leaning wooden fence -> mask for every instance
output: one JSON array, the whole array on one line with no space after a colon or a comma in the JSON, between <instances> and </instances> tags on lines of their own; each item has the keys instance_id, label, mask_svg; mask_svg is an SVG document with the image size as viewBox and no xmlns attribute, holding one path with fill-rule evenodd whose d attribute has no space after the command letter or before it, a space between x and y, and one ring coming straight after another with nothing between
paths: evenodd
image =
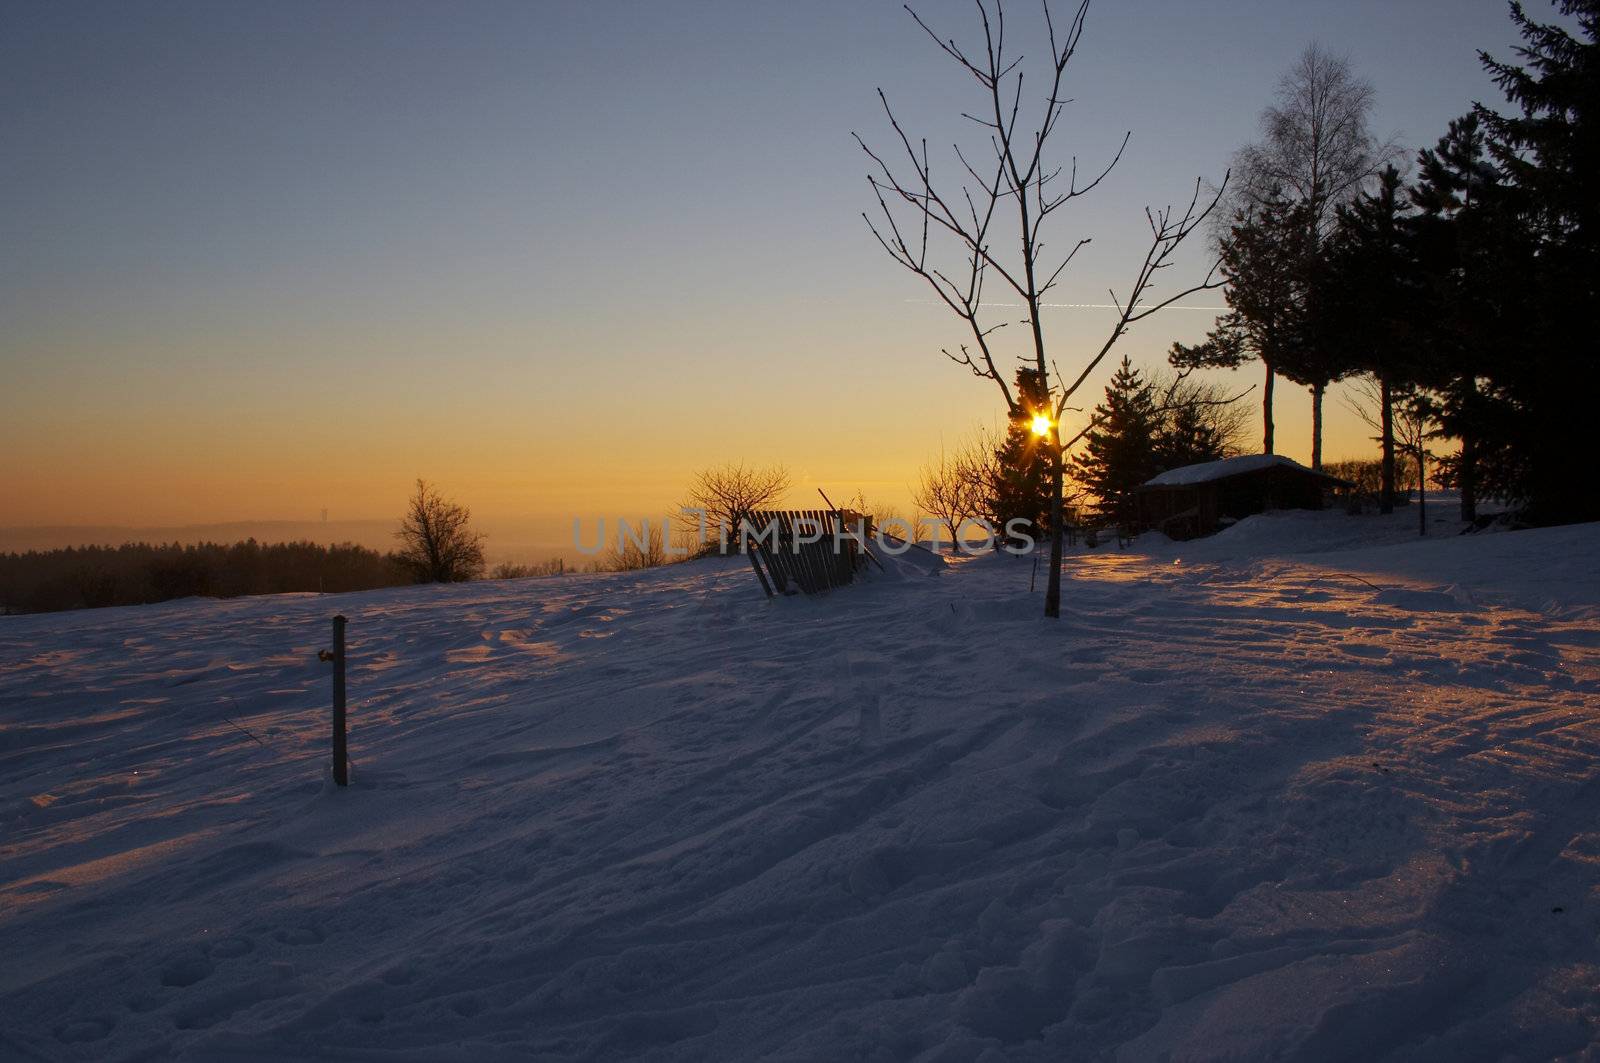
<instances>
[{"instance_id":1,"label":"leaning wooden fence","mask_svg":"<svg viewBox=\"0 0 1600 1063\"><path fill-rule=\"evenodd\" d=\"M767 595L801 593L814 594L849 584L870 556L858 535L864 536L869 525L864 517L847 510L813 510L805 511L753 511L747 519L747 526L739 528L741 543Z\"/></svg>"}]
</instances>

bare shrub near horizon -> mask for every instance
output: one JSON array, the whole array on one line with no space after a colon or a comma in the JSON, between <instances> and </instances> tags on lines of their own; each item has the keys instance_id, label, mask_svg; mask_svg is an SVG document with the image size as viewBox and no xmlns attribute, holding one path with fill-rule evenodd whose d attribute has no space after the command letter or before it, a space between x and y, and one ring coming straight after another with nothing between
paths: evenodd
<instances>
[{"instance_id":1,"label":"bare shrub near horizon","mask_svg":"<svg viewBox=\"0 0 1600 1063\"><path fill-rule=\"evenodd\" d=\"M652 526L646 519L637 530L628 521L620 521L617 541L599 564L601 571L626 572L658 567L686 559L687 551L668 551L667 521Z\"/></svg>"},{"instance_id":2,"label":"bare shrub near horizon","mask_svg":"<svg viewBox=\"0 0 1600 1063\"><path fill-rule=\"evenodd\" d=\"M963 526L985 515L992 482L996 474L995 447L982 432L949 455L942 453L936 463L924 466L912 493L913 503L932 519L928 522L934 529L934 538L938 540L940 525L949 530L949 550L956 553Z\"/></svg>"},{"instance_id":3,"label":"bare shrub near horizon","mask_svg":"<svg viewBox=\"0 0 1600 1063\"><path fill-rule=\"evenodd\" d=\"M492 579L507 579L538 578L565 575L569 571L563 558L554 558L549 560L530 564L507 562L499 562L488 575Z\"/></svg>"},{"instance_id":4,"label":"bare shrub near horizon","mask_svg":"<svg viewBox=\"0 0 1600 1063\"><path fill-rule=\"evenodd\" d=\"M1393 408L1392 430L1396 453L1410 458L1413 464L1409 471L1396 470L1397 487L1403 479L1407 485L1424 493L1429 485L1430 461L1437 461L1437 456L1431 453L1427 443L1437 432L1436 412L1428 398L1414 387L1404 387L1393 390L1390 397ZM1380 383L1370 375L1364 375L1350 382L1345 405L1371 429L1382 431L1382 395ZM1433 465L1435 476L1441 467Z\"/></svg>"},{"instance_id":5,"label":"bare shrub near horizon","mask_svg":"<svg viewBox=\"0 0 1600 1063\"><path fill-rule=\"evenodd\" d=\"M910 529L910 537L915 538L919 522L916 517L906 517L899 508L891 504L870 500L860 488L847 500L844 509L865 518L865 530L881 528L886 524L903 525Z\"/></svg>"},{"instance_id":6,"label":"bare shrub near horizon","mask_svg":"<svg viewBox=\"0 0 1600 1063\"><path fill-rule=\"evenodd\" d=\"M394 536L402 543L398 559L418 583L441 582L461 582L479 578L485 569L483 544L486 536L471 527L469 509L441 495L436 488L419 478L407 512Z\"/></svg>"},{"instance_id":7,"label":"bare shrub near horizon","mask_svg":"<svg viewBox=\"0 0 1600 1063\"><path fill-rule=\"evenodd\" d=\"M704 469L696 474L681 505L678 519L682 528L695 536L698 548L710 549L713 542L719 550L739 549L737 542L730 544L725 537L706 542L706 529L733 529L753 511L774 507L790 490L792 482L788 469L780 464L768 466L746 466L742 461Z\"/></svg>"},{"instance_id":8,"label":"bare shrub near horizon","mask_svg":"<svg viewBox=\"0 0 1600 1063\"><path fill-rule=\"evenodd\" d=\"M1376 507L1382 488L1382 462L1378 459L1363 459L1351 458L1324 462L1323 471L1327 474L1349 482L1355 485L1356 493ZM1396 490L1408 493L1417 487L1414 466L1402 463L1396 470Z\"/></svg>"}]
</instances>

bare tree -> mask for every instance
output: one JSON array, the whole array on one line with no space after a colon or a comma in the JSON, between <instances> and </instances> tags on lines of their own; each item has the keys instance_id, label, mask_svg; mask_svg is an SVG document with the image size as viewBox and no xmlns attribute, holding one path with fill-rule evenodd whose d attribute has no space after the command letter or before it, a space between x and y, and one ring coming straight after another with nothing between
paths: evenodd
<instances>
[{"instance_id":1,"label":"bare tree","mask_svg":"<svg viewBox=\"0 0 1600 1063\"><path fill-rule=\"evenodd\" d=\"M791 478L784 465L747 466L741 462L727 464L700 471L695 476L680 509L703 512L703 519L694 513L680 513L680 520L684 527L697 533L722 527L736 531L740 521L753 511L771 507L780 501L791 488Z\"/></svg>"},{"instance_id":2,"label":"bare tree","mask_svg":"<svg viewBox=\"0 0 1600 1063\"><path fill-rule=\"evenodd\" d=\"M1149 374L1151 392L1156 399L1157 412L1168 418L1181 414L1188 415L1213 434L1225 456L1230 457L1245 453L1249 445L1250 409L1240 403L1254 388L1254 384L1239 392L1230 392L1222 383L1194 378L1188 370L1169 371L1155 370Z\"/></svg>"},{"instance_id":3,"label":"bare tree","mask_svg":"<svg viewBox=\"0 0 1600 1063\"><path fill-rule=\"evenodd\" d=\"M1386 396L1377 378L1367 375L1353 382L1346 404L1363 422L1381 434L1386 410L1390 421L1394 449L1414 461L1419 505L1419 535L1427 535L1426 494L1428 460L1431 456L1427 441L1438 433L1437 413L1428 396L1418 388L1408 385L1395 387Z\"/></svg>"},{"instance_id":4,"label":"bare tree","mask_svg":"<svg viewBox=\"0 0 1600 1063\"><path fill-rule=\"evenodd\" d=\"M1353 201L1386 165L1402 156L1402 150L1392 140L1379 143L1369 128L1376 94L1371 82L1356 76L1347 58L1330 54L1314 43L1307 47L1280 80L1275 101L1260 114L1261 140L1240 148L1231 167L1236 179L1231 195L1235 206L1250 214L1273 197L1307 205L1310 224L1320 238L1332 227L1336 207Z\"/></svg>"},{"instance_id":5,"label":"bare tree","mask_svg":"<svg viewBox=\"0 0 1600 1063\"><path fill-rule=\"evenodd\" d=\"M396 535L402 545L397 557L418 582L458 582L479 578L485 567L483 547L484 535L471 529L469 509L443 497L432 485L419 478L407 512Z\"/></svg>"},{"instance_id":6,"label":"bare tree","mask_svg":"<svg viewBox=\"0 0 1600 1063\"><path fill-rule=\"evenodd\" d=\"M950 552L957 552L962 525L983 516L989 492L994 447L980 435L950 455L941 453L937 463L924 466L912 491L912 499L917 508L950 531Z\"/></svg>"},{"instance_id":7,"label":"bare tree","mask_svg":"<svg viewBox=\"0 0 1600 1063\"><path fill-rule=\"evenodd\" d=\"M1043 441L1051 453L1051 561L1045 603L1045 616L1059 617L1063 524L1063 455L1084 433L1065 440L1059 426L1070 401L1133 324L1194 292L1220 285L1214 267L1201 283L1147 302L1158 273L1170 265L1174 252L1213 210L1227 184L1204 200L1198 178L1187 208L1146 209L1151 242L1124 298L1110 293L1117 317L1103 342L1073 374L1059 374L1049 352L1040 304L1090 237L1068 241L1065 255L1045 255L1046 222L1105 180L1120 159L1131 132L1103 169L1080 184L1076 159L1061 165L1048 152L1067 104L1062 79L1081 41L1090 0L1081 0L1065 26L1058 26L1049 1L1043 2L1044 93L1023 108L1024 57L1007 50L1004 0L976 0L982 31L981 51L938 36L914 10L906 9L938 47L981 86L982 106L961 116L983 130L985 143L975 151L953 146L955 180L936 180L926 138L914 142L901 125L881 88L878 94L894 136L896 163L855 137L875 167L868 178L881 211L878 222L864 214L871 231L890 256L929 285L942 303L966 323L971 342L945 355L996 385L1011 417L1049 420ZM990 277L1023 300L1031 349L1024 361L1038 374L1051 408L1025 411L998 367L991 337L1006 323L988 318L983 287ZM1000 241L997 221L1010 228L1010 237Z\"/></svg>"},{"instance_id":8,"label":"bare tree","mask_svg":"<svg viewBox=\"0 0 1600 1063\"><path fill-rule=\"evenodd\" d=\"M918 524L914 517L907 518L898 507L891 503L868 498L863 490L858 488L854 495L846 499L842 508L846 511L857 514L864 518L869 532L881 529L884 524L891 521L904 522L909 531L910 538L915 540Z\"/></svg>"},{"instance_id":9,"label":"bare tree","mask_svg":"<svg viewBox=\"0 0 1600 1063\"><path fill-rule=\"evenodd\" d=\"M635 571L662 566L675 559L669 554L665 523L652 524L646 519L637 530L625 523L619 531L618 539L606 556L603 565L604 570L616 572Z\"/></svg>"}]
</instances>

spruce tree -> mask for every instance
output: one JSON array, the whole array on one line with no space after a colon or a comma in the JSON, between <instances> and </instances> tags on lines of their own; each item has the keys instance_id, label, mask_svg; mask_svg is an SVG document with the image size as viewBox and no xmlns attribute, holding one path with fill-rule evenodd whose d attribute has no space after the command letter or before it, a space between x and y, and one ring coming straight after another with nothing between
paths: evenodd
<instances>
[{"instance_id":1,"label":"spruce tree","mask_svg":"<svg viewBox=\"0 0 1600 1063\"><path fill-rule=\"evenodd\" d=\"M1600 157L1600 0L1555 0L1557 8L1578 22L1578 36L1558 25L1539 23L1528 17L1520 3L1511 4L1512 18L1525 42L1516 51L1527 67L1499 61L1480 51L1480 61L1521 114L1506 116L1477 104L1474 114L1484 123L1491 152L1513 186L1526 198L1525 212L1557 257L1584 260L1591 267L1600 267L1600 197L1596 186ZM1596 268L1584 270L1582 288L1594 296Z\"/></svg>"},{"instance_id":2,"label":"spruce tree","mask_svg":"<svg viewBox=\"0 0 1600 1063\"><path fill-rule=\"evenodd\" d=\"M1516 51L1524 65L1502 62L1482 52L1479 58L1519 113L1504 116L1479 105L1474 112L1486 129L1489 153L1505 177L1505 206L1517 222L1498 231L1533 244L1533 254L1522 255L1514 244L1501 260L1517 263L1522 292L1515 296L1514 312L1521 327L1515 345L1500 351L1486 370L1493 387L1513 412L1489 428L1503 430L1501 451L1485 460L1486 486L1521 504L1526 518L1545 523L1600 519L1600 493L1595 463L1572 458L1591 452L1594 396L1600 389L1600 357L1593 338L1594 323L1600 316L1600 68L1600 0L1556 0L1560 11L1577 22L1576 32L1529 18L1520 4L1512 4L1512 17L1524 41Z\"/></svg>"},{"instance_id":3,"label":"spruce tree","mask_svg":"<svg viewBox=\"0 0 1600 1063\"><path fill-rule=\"evenodd\" d=\"M1031 422L1038 413L1048 414L1052 406L1036 369L1020 368L1016 376L1017 405L1000 446L996 449L986 516L1003 540L1008 522L1019 518L1030 522L1031 532L1036 538L1048 532L1052 489L1050 452L1046 439L1034 433Z\"/></svg>"},{"instance_id":4,"label":"spruce tree","mask_svg":"<svg viewBox=\"0 0 1600 1063\"><path fill-rule=\"evenodd\" d=\"M1103 518L1129 523L1135 516L1135 489L1159 472L1156 445L1161 419L1148 384L1125 356L1106 389L1104 402L1097 406L1092 416L1093 426L1085 436L1082 450L1074 463L1074 476L1098 499L1097 512Z\"/></svg>"},{"instance_id":5,"label":"spruce tree","mask_svg":"<svg viewBox=\"0 0 1600 1063\"><path fill-rule=\"evenodd\" d=\"M1205 408L1194 403L1179 403L1160 417L1153 441L1154 472L1218 460L1225 456L1226 443L1217 427L1205 415Z\"/></svg>"},{"instance_id":6,"label":"spruce tree","mask_svg":"<svg viewBox=\"0 0 1600 1063\"><path fill-rule=\"evenodd\" d=\"M1506 189L1499 170L1488 157L1478 116L1470 115L1453 120L1436 147L1419 152L1419 174L1410 196L1420 212L1412 219L1415 277L1421 287L1414 310L1424 309L1430 326L1418 340L1416 353L1424 359L1428 373L1417 382L1431 386L1433 411L1445 434L1460 440L1460 452L1443 467L1460 491L1462 520L1475 520L1477 491L1484 466L1497 471L1488 480L1492 485L1508 466L1508 428L1514 432L1519 418L1514 402L1493 382L1495 364L1521 344L1523 332L1513 308L1533 294L1522 290L1533 268L1533 246L1518 232L1519 222L1507 209Z\"/></svg>"},{"instance_id":7,"label":"spruce tree","mask_svg":"<svg viewBox=\"0 0 1600 1063\"><path fill-rule=\"evenodd\" d=\"M1275 436L1272 412L1276 376L1304 363L1307 340L1306 293L1315 236L1310 205L1271 193L1249 210L1237 213L1228 234L1220 241L1220 270L1228 282L1223 296L1229 309L1203 343L1193 346L1174 344L1168 360L1178 368L1236 368L1253 359L1261 361L1266 371L1263 395L1263 453L1274 453Z\"/></svg>"},{"instance_id":8,"label":"spruce tree","mask_svg":"<svg viewBox=\"0 0 1600 1063\"><path fill-rule=\"evenodd\" d=\"M1380 175L1376 188L1338 211L1337 225L1326 244L1326 257L1311 289L1313 326L1325 342L1350 352L1357 370L1370 374L1378 383L1381 460L1380 512L1391 513L1395 502L1396 466L1395 408L1400 394L1422 378L1424 368L1415 322L1428 316L1421 308L1426 301L1417 276L1413 234L1398 171L1390 165Z\"/></svg>"}]
</instances>

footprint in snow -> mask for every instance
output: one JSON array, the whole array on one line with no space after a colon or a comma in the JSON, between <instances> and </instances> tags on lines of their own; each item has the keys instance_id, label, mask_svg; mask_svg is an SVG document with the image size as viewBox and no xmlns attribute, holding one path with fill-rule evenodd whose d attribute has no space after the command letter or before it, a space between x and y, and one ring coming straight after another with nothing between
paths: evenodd
<instances>
[{"instance_id":1,"label":"footprint in snow","mask_svg":"<svg viewBox=\"0 0 1600 1063\"><path fill-rule=\"evenodd\" d=\"M182 957L167 964L161 971L160 980L163 987L184 988L194 985L211 974L214 969L213 964L203 956L195 955Z\"/></svg>"},{"instance_id":2,"label":"footprint in snow","mask_svg":"<svg viewBox=\"0 0 1600 1063\"><path fill-rule=\"evenodd\" d=\"M56 1028L55 1033L56 1039L65 1044L88 1043L104 1039L111 1031L114 1026L114 1021L97 1018L70 1022Z\"/></svg>"},{"instance_id":3,"label":"footprint in snow","mask_svg":"<svg viewBox=\"0 0 1600 1063\"><path fill-rule=\"evenodd\" d=\"M210 955L226 959L245 955L254 950L254 943L247 937L229 937L220 940L213 945L210 950Z\"/></svg>"}]
</instances>

